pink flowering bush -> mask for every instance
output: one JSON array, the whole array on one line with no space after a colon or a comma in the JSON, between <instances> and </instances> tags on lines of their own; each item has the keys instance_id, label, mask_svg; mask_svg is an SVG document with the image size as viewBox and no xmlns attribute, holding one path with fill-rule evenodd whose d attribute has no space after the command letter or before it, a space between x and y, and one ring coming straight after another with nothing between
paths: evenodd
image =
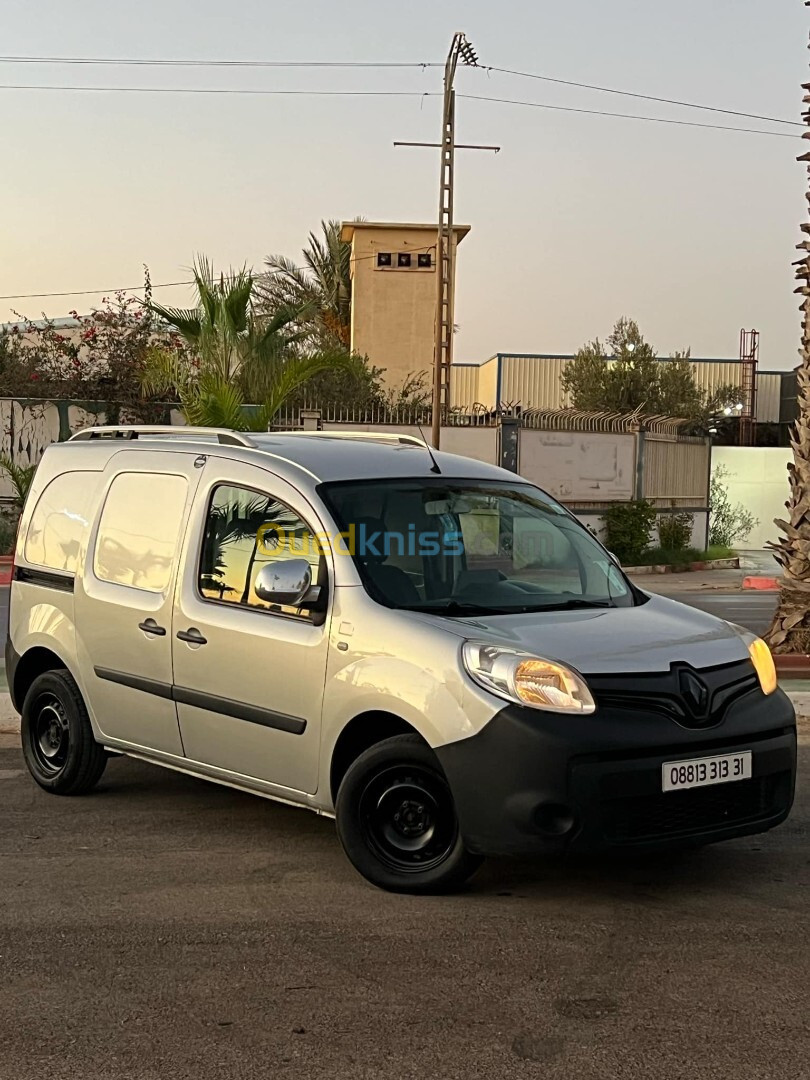
<instances>
[{"instance_id":1,"label":"pink flowering bush","mask_svg":"<svg viewBox=\"0 0 810 1080\"><path fill-rule=\"evenodd\" d=\"M143 391L142 382L149 350L155 346L178 355L185 354L185 347L179 335L157 319L149 307L150 291L147 276L146 303L123 292L104 298L100 307L84 315L71 311L69 324L44 317L37 321L19 316L22 325L13 327L0 337L0 396L96 401L107 404L109 419L154 422L164 413L163 407Z\"/></svg>"}]
</instances>

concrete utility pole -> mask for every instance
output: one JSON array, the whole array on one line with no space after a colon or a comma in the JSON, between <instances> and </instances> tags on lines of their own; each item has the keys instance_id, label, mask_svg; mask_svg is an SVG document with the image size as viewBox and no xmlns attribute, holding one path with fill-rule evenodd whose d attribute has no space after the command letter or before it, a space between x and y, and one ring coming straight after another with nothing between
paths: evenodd
<instances>
[{"instance_id":1,"label":"concrete utility pole","mask_svg":"<svg viewBox=\"0 0 810 1080\"><path fill-rule=\"evenodd\" d=\"M473 47L462 32L456 32L453 37L445 66L442 134L440 143L396 143L393 145L426 146L439 146L441 153L438 230L436 256L437 296L432 417L432 443L438 450L440 443L441 423L450 404L450 385L454 324L454 276L455 251L453 219L455 131L455 93L453 82L458 62L468 66L478 66L478 60ZM464 149L483 149L498 152L499 147L462 144Z\"/></svg>"}]
</instances>

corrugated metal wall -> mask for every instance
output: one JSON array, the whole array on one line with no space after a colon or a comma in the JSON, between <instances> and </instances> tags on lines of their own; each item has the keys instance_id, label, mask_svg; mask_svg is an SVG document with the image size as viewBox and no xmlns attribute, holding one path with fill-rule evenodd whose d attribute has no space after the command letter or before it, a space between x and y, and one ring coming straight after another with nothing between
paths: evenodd
<instances>
[{"instance_id":1,"label":"corrugated metal wall","mask_svg":"<svg viewBox=\"0 0 810 1080\"><path fill-rule=\"evenodd\" d=\"M778 423L780 419L781 373L758 372L757 384L756 418L759 423Z\"/></svg>"},{"instance_id":2,"label":"corrugated metal wall","mask_svg":"<svg viewBox=\"0 0 810 1080\"><path fill-rule=\"evenodd\" d=\"M573 357L562 355L501 354L500 359L493 357L480 367L454 366L452 401L454 406L469 407L477 402L494 409L497 404L520 404L525 408L554 409L569 407L570 403L561 388L561 375ZM697 359L692 365L696 382L703 390L711 392L724 385L740 386L742 375L739 360L709 361ZM762 423L779 421L781 375L761 370L758 374L757 420ZM499 395L497 387L497 370L499 362L501 371Z\"/></svg>"},{"instance_id":3,"label":"corrugated metal wall","mask_svg":"<svg viewBox=\"0 0 810 1080\"><path fill-rule=\"evenodd\" d=\"M498 356L491 358L480 366L478 380L478 401L491 410L496 407L498 369L499 365Z\"/></svg>"},{"instance_id":4,"label":"corrugated metal wall","mask_svg":"<svg viewBox=\"0 0 810 1080\"><path fill-rule=\"evenodd\" d=\"M454 364L451 368L450 390L451 394L451 407L468 410L479 401L478 386L480 367L476 365Z\"/></svg>"},{"instance_id":5,"label":"corrugated metal wall","mask_svg":"<svg viewBox=\"0 0 810 1080\"><path fill-rule=\"evenodd\" d=\"M657 501L659 505L693 507L706 506L708 501L709 469L711 448L708 440L679 440L672 437L648 433L644 438L643 459L643 494L646 499Z\"/></svg>"},{"instance_id":6,"label":"corrugated metal wall","mask_svg":"<svg viewBox=\"0 0 810 1080\"><path fill-rule=\"evenodd\" d=\"M570 403L561 388L561 375L566 366L571 362L570 358L559 356L534 356L502 355L501 360L501 378L500 403L520 404L525 407L554 409L566 407Z\"/></svg>"}]
</instances>

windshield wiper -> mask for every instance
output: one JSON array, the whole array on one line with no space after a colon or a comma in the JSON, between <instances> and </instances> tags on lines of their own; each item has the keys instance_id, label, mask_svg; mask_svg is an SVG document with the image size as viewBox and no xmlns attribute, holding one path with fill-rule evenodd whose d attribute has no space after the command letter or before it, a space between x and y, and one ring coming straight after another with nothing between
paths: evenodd
<instances>
[{"instance_id":1,"label":"windshield wiper","mask_svg":"<svg viewBox=\"0 0 810 1080\"><path fill-rule=\"evenodd\" d=\"M519 607L512 607L506 608L492 607L454 600L449 600L440 604L408 605L407 610L449 616L478 615L496 615L520 613L526 609Z\"/></svg>"},{"instance_id":2,"label":"windshield wiper","mask_svg":"<svg viewBox=\"0 0 810 1080\"><path fill-rule=\"evenodd\" d=\"M581 598L572 598L556 604L545 605L531 609L536 611L557 610L590 609L593 608L614 608L617 606L614 602L607 600L588 600Z\"/></svg>"}]
</instances>

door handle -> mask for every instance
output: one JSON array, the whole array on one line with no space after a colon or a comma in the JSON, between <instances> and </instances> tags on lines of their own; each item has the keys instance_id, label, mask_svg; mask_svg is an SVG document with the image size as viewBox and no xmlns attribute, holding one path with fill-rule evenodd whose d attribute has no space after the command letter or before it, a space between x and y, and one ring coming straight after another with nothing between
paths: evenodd
<instances>
[{"instance_id":1,"label":"door handle","mask_svg":"<svg viewBox=\"0 0 810 1080\"><path fill-rule=\"evenodd\" d=\"M149 618L138 624L139 628L144 632L156 636L166 636L166 630L157 624L154 619Z\"/></svg>"},{"instance_id":2,"label":"door handle","mask_svg":"<svg viewBox=\"0 0 810 1080\"><path fill-rule=\"evenodd\" d=\"M207 643L207 639L197 629L193 627L186 631L178 631L176 637L180 640L190 644L203 645Z\"/></svg>"}]
</instances>

